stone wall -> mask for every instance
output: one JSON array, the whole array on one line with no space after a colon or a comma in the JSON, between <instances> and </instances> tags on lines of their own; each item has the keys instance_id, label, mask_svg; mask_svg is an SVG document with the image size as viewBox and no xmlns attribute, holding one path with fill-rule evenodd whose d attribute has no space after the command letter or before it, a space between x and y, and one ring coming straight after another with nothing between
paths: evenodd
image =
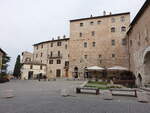
<instances>
[{"instance_id":1,"label":"stone wall","mask_svg":"<svg viewBox=\"0 0 150 113\"><path fill-rule=\"evenodd\" d=\"M46 75L46 65L42 65L32 64L24 64L22 67L21 76L22 74L21 79L29 79L29 72L33 72L33 79L37 77L38 74L42 73L42 75ZM32 69L31 67L32 65ZM41 68L41 66L42 66L42 67Z\"/></svg>"},{"instance_id":2,"label":"stone wall","mask_svg":"<svg viewBox=\"0 0 150 113\"><path fill-rule=\"evenodd\" d=\"M22 61L21 62L23 63L28 62L32 62L33 60L33 54L29 52L25 51L26 52L22 52Z\"/></svg>"},{"instance_id":3,"label":"stone wall","mask_svg":"<svg viewBox=\"0 0 150 113\"><path fill-rule=\"evenodd\" d=\"M150 13L149 15L150 9L150 5L148 5L148 6L142 14L138 19L134 25L130 27L132 27L132 28L128 34L129 45L130 61L130 70L133 71L137 78L139 74L142 76L143 85L144 84L150 83L150 73L149 75L145 75L145 66L144 59L145 59L144 57L145 51L148 52L148 51L146 51L149 46L150 46Z\"/></svg>"},{"instance_id":4,"label":"stone wall","mask_svg":"<svg viewBox=\"0 0 150 113\"><path fill-rule=\"evenodd\" d=\"M69 53L68 48L68 43L69 39L67 38L65 39L52 40L45 43L38 44L34 46L34 51L33 53L34 57L34 61L37 61L43 63L47 65L47 76L50 78L54 78L58 75L55 74L58 73L55 71L60 70L60 77L65 77L66 75L65 64L66 60L67 62L69 61L68 58ZM60 54L58 56L58 52L59 50ZM58 65L58 61L59 59L60 63ZM59 45L58 47L58 43L62 43ZM51 54L52 51L52 56ZM54 62L52 63L49 62Z\"/></svg>"},{"instance_id":5,"label":"stone wall","mask_svg":"<svg viewBox=\"0 0 150 113\"><path fill-rule=\"evenodd\" d=\"M127 14L113 15L96 18L80 19L82 20L72 21L70 23L70 33L69 50L70 58L69 56L70 66L70 75L73 72L75 67L78 67L79 71L81 74L81 76L83 76L84 70L85 67L94 66L94 65L104 67L109 67L118 65L119 66L123 66L128 68L128 59L127 50L126 46L122 45L122 41L125 37L126 31L122 32L121 27L125 26L127 31L130 21L130 15L129 13ZM115 27L115 32L111 32L111 27ZM112 45L112 40L115 40L115 45ZM120 21L122 17L124 17L124 21ZM84 47L84 43L87 43L87 47ZM115 57L112 57L112 54L115 54ZM94 37L92 34L93 30L94 32ZM81 27L80 24L84 24ZM95 43L95 46L93 46L93 43Z\"/></svg>"}]
</instances>

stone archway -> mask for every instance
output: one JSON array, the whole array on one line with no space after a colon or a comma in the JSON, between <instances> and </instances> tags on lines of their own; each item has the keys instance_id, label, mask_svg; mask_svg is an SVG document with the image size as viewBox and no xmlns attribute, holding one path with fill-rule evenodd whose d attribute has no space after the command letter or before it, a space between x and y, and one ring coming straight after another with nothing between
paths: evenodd
<instances>
[{"instance_id":1,"label":"stone archway","mask_svg":"<svg viewBox=\"0 0 150 113\"><path fill-rule=\"evenodd\" d=\"M137 79L137 87L142 87L142 78L141 74L138 74Z\"/></svg>"},{"instance_id":2,"label":"stone archway","mask_svg":"<svg viewBox=\"0 0 150 113\"><path fill-rule=\"evenodd\" d=\"M146 84L150 84L150 51L147 51L147 53L145 53L144 58L144 72L145 82Z\"/></svg>"}]
</instances>

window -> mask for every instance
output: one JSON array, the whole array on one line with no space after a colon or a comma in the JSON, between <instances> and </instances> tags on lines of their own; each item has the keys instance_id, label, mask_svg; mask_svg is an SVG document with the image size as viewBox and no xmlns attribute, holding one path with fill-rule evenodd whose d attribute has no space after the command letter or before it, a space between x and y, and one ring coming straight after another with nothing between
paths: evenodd
<instances>
[{"instance_id":1,"label":"window","mask_svg":"<svg viewBox=\"0 0 150 113\"><path fill-rule=\"evenodd\" d=\"M112 40L112 46L116 45L115 44L115 40Z\"/></svg>"},{"instance_id":2,"label":"window","mask_svg":"<svg viewBox=\"0 0 150 113\"><path fill-rule=\"evenodd\" d=\"M96 42L93 42L93 47L97 46L96 45Z\"/></svg>"},{"instance_id":3,"label":"window","mask_svg":"<svg viewBox=\"0 0 150 113\"><path fill-rule=\"evenodd\" d=\"M87 59L87 55L84 55L84 58Z\"/></svg>"},{"instance_id":4,"label":"window","mask_svg":"<svg viewBox=\"0 0 150 113\"><path fill-rule=\"evenodd\" d=\"M126 39L122 39L122 45L126 45L127 44Z\"/></svg>"},{"instance_id":5,"label":"window","mask_svg":"<svg viewBox=\"0 0 150 113\"><path fill-rule=\"evenodd\" d=\"M115 27L112 27L111 30L111 32L115 32Z\"/></svg>"},{"instance_id":6,"label":"window","mask_svg":"<svg viewBox=\"0 0 150 113\"><path fill-rule=\"evenodd\" d=\"M43 62L41 59L41 64Z\"/></svg>"},{"instance_id":7,"label":"window","mask_svg":"<svg viewBox=\"0 0 150 113\"><path fill-rule=\"evenodd\" d=\"M100 54L99 57L100 58L103 56Z\"/></svg>"},{"instance_id":8,"label":"window","mask_svg":"<svg viewBox=\"0 0 150 113\"><path fill-rule=\"evenodd\" d=\"M52 57L53 56L53 52L51 50L50 56Z\"/></svg>"},{"instance_id":9,"label":"window","mask_svg":"<svg viewBox=\"0 0 150 113\"><path fill-rule=\"evenodd\" d=\"M79 36L82 37L82 33L80 33Z\"/></svg>"},{"instance_id":10,"label":"window","mask_svg":"<svg viewBox=\"0 0 150 113\"><path fill-rule=\"evenodd\" d=\"M67 43L65 46L65 49L67 49Z\"/></svg>"},{"instance_id":11,"label":"window","mask_svg":"<svg viewBox=\"0 0 150 113\"><path fill-rule=\"evenodd\" d=\"M31 62L31 58L26 58L25 61L27 62Z\"/></svg>"},{"instance_id":12,"label":"window","mask_svg":"<svg viewBox=\"0 0 150 113\"><path fill-rule=\"evenodd\" d=\"M57 46L61 46L61 42L57 42Z\"/></svg>"},{"instance_id":13,"label":"window","mask_svg":"<svg viewBox=\"0 0 150 113\"><path fill-rule=\"evenodd\" d=\"M53 47L53 43L51 43L51 47Z\"/></svg>"},{"instance_id":14,"label":"window","mask_svg":"<svg viewBox=\"0 0 150 113\"><path fill-rule=\"evenodd\" d=\"M69 61L65 61L65 66L69 66Z\"/></svg>"},{"instance_id":15,"label":"window","mask_svg":"<svg viewBox=\"0 0 150 113\"><path fill-rule=\"evenodd\" d=\"M93 25L94 24L93 20L91 23L90 21L90 25Z\"/></svg>"},{"instance_id":16,"label":"window","mask_svg":"<svg viewBox=\"0 0 150 113\"><path fill-rule=\"evenodd\" d=\"M61 64L61 60L57 60L57 64Z\"/></svg>"},{"instance_id":17,"label":"window","mask_svg":"<svg viewBox=\"0 0 150 113\"><path fill-rule=\"evenodd\" d=\"M102 64L102 60L100 60L99 63Z\"/></svg>"},{"instance_id":18,"label":"window","mask_svg":"<svg viewBox=\"0 0 150 113\"><path fill-rule=\"evenodd\" d=\"M112 58L115 58L115 54L112 54Z\"/></svg>"},{"instance_id":19,"label":"window","mask_svg":"<svg viewBox=\"0 0 150 113\"><path fill-rule=\"evenodd\" d=\"M53 64L53 60L49 60L49 64Z\"/></svg>"},{"instance_id":20,"label":"window","mask_svg":"<svg viewBox=\"0 0 150 113\"><path fill-rule=\"evenodd\" d=\"M41 64L40 66L40 70L42 70L43 66Z\"/></svg>"},{"instance_id":21,"label":"window","mask_svg":"<svg viewBox=\"0 0 150 113\"><path fill-rule=\"evenodd\" d=\"M95 31L92 31L91 35L94 36L95 36Z\"/></svg>"},{"instance_id":22,"label":"window","mask_svg":"<svg viewBox=\"0 0 150 113\"><path fill-rule=\"evenodd\" d=\"M115 22L115 18L111 18L111 22L114 23Z\"/></svg>"},{"instance_id":23,"label":"window","mask_svg":"<svg viewBox=\"0 0 150 113\"><path fill-rule=\"evenodd\" d=\"M42 43L41 48L43 48L43 44Z\"/></svg>"},{"instance_id":24,"label":"window","mask_svg":"<svg viewBox=\"0 0 150 113\"><path fill-rule=\"evenodd\" d=\"M43 53L41 53L41 58L43 55Z\"/></svg>"},{"instance_id":25,"label":"window","mask_svg":"<svg viewBox=\"0 0 150 113\"><path fill-rule=\"evenodd\" d=\"M80 27L83 27L85 25L82 23L80 23Z\"/></svg>"},{"instance_id":26,"label":"window","mask_svg":"<svg viewBox=\"0 0 150 113\"><path fill-rule=\"evenodd\" d=\"M30 69L33 69L33 65L30 65Z\"/></svg>"},{"instance_id":27,"label":"window","mask_svg":"<svg viewBox=\"0 0 150 113\"><path fill-rule=\"evenodd\" d=\"M101 24L101 21L97 21L97 24Z\"/></svg>"},{"instance_id":28,"label":"window","mask_svg":"<svg viewBox=\"0 0 150 113\"><path fill-rule=\"evenodd\" d=\"M84 42L84 48L87 48L87 42Z\"/></svg>"},{"instance_id":29,"label":"window","mask_svg":"<svg viewBox=\"0 0 150 113\"><path fill-rule=\"evenodd\" d=\"M123 16L120 18L122 23L123 22L125 21L125 17Z\"/></svg>"},{"instance_id":30,"label":"window","mask_svg":"<svg viewBox=\"0 0 150 113\"><path fill-rule=\"evenodd\" d=\"M58 56L60 56L60 51L58 51Z\"/></svg>"},{"instance_id":31,"label":"window","mask_svg":"<svg viewBox=\"0 0 150 113\"><path fill-rule=\"evenodd\" d=\"M126 27L124 26L121 27L121 32L125 32L126 31Z\"/></svg>"}]
</instances>

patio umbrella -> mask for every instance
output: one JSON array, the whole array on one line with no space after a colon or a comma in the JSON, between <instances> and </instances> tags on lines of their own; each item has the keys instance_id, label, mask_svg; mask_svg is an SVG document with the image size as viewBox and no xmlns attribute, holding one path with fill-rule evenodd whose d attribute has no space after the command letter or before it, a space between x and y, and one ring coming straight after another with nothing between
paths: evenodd
<instances>
[{"instance_id":1,"label":"patio umbrella","mask_svg":"<svg viewBox=\"0 0 150 113\"><path fill-rule=\"evenodd\" d=\"M107 68L107 70L116 71L127 71L129 70L125 67L119 66L115 66L113 67Z\"/></svg>"},{"instance_id":2,"label":"patio umbrella","mask_svg":"<svg viewBox=\"0 0 150 113\"><path fill-rule=\"evenodd\" d=\"M100 75L98 73L101 73L102 71L105 70L104 68L101 67L98 67L98 66L92 66L92 67L89 67L85 69L92 72L94 72L95 78L96 78L96 82L98 80L98 76ZM97 73L97 74L96 74Z\"/></svg>"},{"instance_id":3,"label":"patio umbrella","mask_svg":"<svg viewBox=\"0 0 150 113\"><path fill-rule=\"evenodd\" d=\"M93 71L101 71L106 70L104 68L96 66L94 66L86 68L86 70Z\"/></svg>"},{"instance_id":4,"label":"patio umbrella","mask_svg":"<svg viewBox=\"0 0 150 113\"><path fill-rule=\"evenodd\" d=\"M113 72L113 76L112 74L111 77L118 75L123 72L125 71L129 71L128 70L126 67L118 66L112 66L114 67L107 68L108 73L109 72ZM114 74L114 72L115 72L115 73Z\"/></svg>"}]
</instances>

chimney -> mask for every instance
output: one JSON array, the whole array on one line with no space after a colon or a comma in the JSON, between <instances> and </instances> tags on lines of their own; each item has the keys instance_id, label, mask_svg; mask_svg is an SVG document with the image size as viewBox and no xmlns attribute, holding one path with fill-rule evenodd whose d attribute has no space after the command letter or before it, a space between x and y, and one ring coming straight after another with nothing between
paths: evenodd
<instances>
[{"instance_id":1,"label":"chimney","mask_svg":"<svg viewBox=\"0 0 150 113\"><path fill-rule=\"evenodd\" d=\"M111 15L112 15L111 11L110 14Z\"/></svg>"},{"instance_id":2,"label":"chimney","mask_svg":"<svg viewBox=\"0 0 150 113\"><path fill-rule=\"evenodd\" d=\"M64 35L63 37L65 40L66 36L66 35Z\"/></svg>"},{"instance_id":3,"label":"chimney","mask_svg":"<svg viewBox=\"0 0 150 113\"><path fill-rule=\"evenodd\" d=\"M103 15L106 16L106 11L103 11Z\"/></svg>"},{"instance_id":4,"label":"chimney","mask_svg":"<svg viewBox=\"0 0 150 113\"><path fill-rule=\"evenodd\" d=\"M90 18L92 18L94 16L91 14Z\"/></svg>"},{"instance_id":5,"label":"chimney","mask_svg":"<svg viewBox=\"0 0 150 113\"><path fill-rule=\"evenodd\" d=\"M59 41L60 37L60 36L58 36L57 38Z\"/></svg>"},{"instance_id":6,"label":"chimney","mask_svg":"<svg viewBox=\"0 0 150 113\"><path fill-rule=\"evenodd\" d=\"M51 39L54 40L54 38Z\"/></svg>"}]
</instances>

